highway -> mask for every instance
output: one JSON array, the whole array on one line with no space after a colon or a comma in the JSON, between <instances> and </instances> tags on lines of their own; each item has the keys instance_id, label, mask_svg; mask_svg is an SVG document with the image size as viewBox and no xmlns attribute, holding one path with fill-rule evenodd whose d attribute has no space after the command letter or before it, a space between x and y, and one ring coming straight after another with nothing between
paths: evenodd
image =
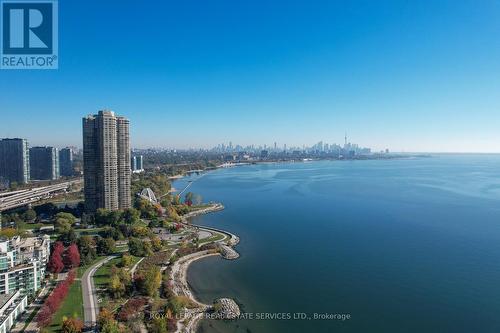
<instances>
[{"instance_id":1,"label":"highway","mask_svg":"<svg viewBox=\"0 0 500 333\"><path fill-rule=\"evenodd\" d=\"M71 185L76 184L81 184L83 180L79 179L71 181L47 186L31 188L31 189L13 191L0 193L0 212L15 208L24 206L45 199L51 198L55 194L68 191Z\"/></svg>"}]
</instances>

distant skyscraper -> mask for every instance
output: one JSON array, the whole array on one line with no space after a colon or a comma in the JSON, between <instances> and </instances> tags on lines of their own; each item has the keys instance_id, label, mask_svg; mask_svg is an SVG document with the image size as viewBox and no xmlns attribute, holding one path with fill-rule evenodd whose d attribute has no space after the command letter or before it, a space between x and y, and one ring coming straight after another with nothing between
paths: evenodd
<instances>
[{"instance_id":1,"label":"distant skyscraper","mask_svg":"<svg viewBox=\"0 0 500 333\"><path fill-rule=\"evenodd\" d=\"M63 176L70 177L68 176L73 176L74 172L73 171L73 150L70 148L64 148L59 151L59 157L60 175Z\"/></svg>"},{"instance_id":2,"label":"distant skyscraper","mask_svg":"<svg viewBox=\"0 0 500 333\"><path fill-rule=\"evenodd\" d=\"M136 173L144 171L143 166L143 156L141 155L131 156L131 168L132 172L136 172Z\"/></svg>"},{"instance_id":3,"label":"distant skyscraper","mask_svg":"<svg viewBox=\"0 0 500 333\"><path fill-rule=\"evenodd\" d=\"M131 156L131 168L132 172L135 172L137 169L137 157L135 156Z\"/></svg>"},{"instance_id":4,"label":"distant skyscraper","mask_svg":"<svg viewBox=\"0 0 500 333\"><path fill-rule=\"evenodd\" d=\"M143 169L144 171L143 164L143 157L142 155L138 155L137 157L136 164L137 169L142 171Z\"/></svg>"},{"instance_id":5,"label":"distant skyscraper","mask_svg":"<svg viewBox=\"0 0 500 333\"><path fill-rule=\"evenodd\" d=\"M83 147L84 179L85 206L87 211L94 212L99 208L113 210L130 208L131 202L130 184L131 180L131 167L129 133L129 120L115 115L113 111L99 111L98 115L90 115L83 118Z\"/></svg>"},{"instance_id":6,"label":"distant skyscraper","mask_svg":"<svg viewBox=\"0 0 500 333\"><path fill-rule=\"evenodd\" d=\"M15 139L0 139L0 182L9 182L26 183L30 180L29 157L29 152L28 143L26 139L13 138Z\"/></svg>"},{"instance_id":7,"label":"distant skyscraper","mask_svg":"<svg viewBox=\"0 0 500 333\"><path fill-rule=\"evenodd\" d=\"M32 180L54 180L59 178L59 173L58 150L53 147L33 147L29 149L30 171L30 176Z\"/></svg>"}]
</instances>

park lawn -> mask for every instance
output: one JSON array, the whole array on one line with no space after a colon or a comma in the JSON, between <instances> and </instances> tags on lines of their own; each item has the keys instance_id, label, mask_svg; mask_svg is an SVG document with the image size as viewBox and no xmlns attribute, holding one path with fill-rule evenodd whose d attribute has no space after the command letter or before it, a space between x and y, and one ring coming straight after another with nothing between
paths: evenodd
<instances>
[{"instance_id":1,"label":"park lawn","mask_svg":"<svg viewBox=\"0 0 500 333\"><path fill-rule=\"evenodd\" d=\"M117 266L120 262L121 261L121 257L117 257L109 261L98 269L95 273L94 276L94 283L96 288L106 288L109 283L111 274L111 268L113 265Z\"/></svg>"},{"instance_id":2,"label":"park lawn","mask_svg":"<svg viewBox=\"0 0 500 333\"><path fill-rule=\"evenodd\" d=\"M35 223L31 223L21 222L18 224L18 228L21 230L31 230L38 229L45 226L49 226L52 224Z\"/></svg>"},{"instance_id":3,"label":"park lawn","mask_svg":"<svg viewBox=\"0 0 500 333\"><path fill-rule=\"evenodd\" d=\"M83 321L83 302L81 284L81 280L75 280L70 288L67 296L58 310L53 317L52 324L48 326L49 332L61 332L61 328L63 317L71 317L75 316Z\"/></svg>"},{"instance_id":4,"label":"park lawn","mask_svg":"<svg viewBox=\"0 0 500 333\"><path fill-rule=\"evenodd\" d=\"M200 240L199 243L201 245L209 243L218 241L223 239L224 237L225 236L219 233L216 233L216 234L208 238Z\"/></svg>"},{"instance_id":5,"label":"park lawn","mask_svg":"<svg viewBox=\"0 0 500 333\"><path fill-rule=\"evenodd\" d=\"M196 205L188 206L188 211L190 212L197 211L199 210L208 208L212 206L212 204L199 204L201 205Z\"/></svg>"}]
</instances>

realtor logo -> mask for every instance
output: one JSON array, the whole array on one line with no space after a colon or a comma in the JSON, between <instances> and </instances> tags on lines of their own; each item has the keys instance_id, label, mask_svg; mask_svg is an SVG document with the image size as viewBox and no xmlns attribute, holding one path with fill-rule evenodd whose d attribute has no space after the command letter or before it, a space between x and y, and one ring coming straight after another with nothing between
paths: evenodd
<instances>
[{"instance_id":1,"label":"realtor logo","mask_svg":"<svg viewBox=\"0 0 500 333\"><path fill-rule=\"evenodd\" d=\"M58 69L58 23L57 0L0 0L1 34L0 69Z\"/></svg>"}]
</instances>

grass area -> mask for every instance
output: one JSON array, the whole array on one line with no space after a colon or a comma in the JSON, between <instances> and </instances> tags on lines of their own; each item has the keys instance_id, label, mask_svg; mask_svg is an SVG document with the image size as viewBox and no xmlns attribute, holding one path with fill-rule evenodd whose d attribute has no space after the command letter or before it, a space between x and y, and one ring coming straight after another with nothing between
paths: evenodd
<instances>
[{"instance_id":1,"label":"grass area","mask_svg":"<svg viewBox=\"0 0 500 333\"><path fill-rule=\"evenodd\" d=\"M191 212L203 209L208 208L212 206L212 204L202 204L198 205L188 206L188 211Z\"/></svg>"},{"instance_id":2,"label":"grass area","mask_svg":"<svg viewBox=\"0 0 500 333\"><path fill-rule=\"evenodd\" d=\"M223 234L219 233L215 233L214 235L208 238L202 239L199 243L200 245L212 242L215 242L224 239L225 236Z\"/></svg>"},{"instance_id":3,"label":"grass area","mask_svg":"<svg viewBox=\"0 0 500 333\"><path fill-rule=\"evenodd\" d=\"M110 281L111 274L111 270L113 265L118 266L121 261L121 257L118 257L111 260L102 266L95 272L94 277L94 283L96 288L101 289L99 297L103 299L103 303L107 304L111 308L116 310L125 302L127 301L127 298L115 299L111 299L106 291ZM132 260L131 264L129 268L130 269L142 258L140 257L132 256Z\"/></svg>"},{"instance_id":4,"label":"grass area","mask_svg":"<svg viewBox=\"0 0 500 333\"><path fill-rule=\"evenodd\" d=\"M129 250L128 245L129 244L126 244L122 245L118 245L115 247L117 252L127 252Z\"/></svg>"},{"instance_id":5,"label":"grass area","mask_svg":"<svg viewBox=\"0 0 500 333\"><path fill-rule=\"evenodd\" d=\"M94 277L94 281L96 288L105 288L108 284L110 279L111 269L113 265L117 266L120 262L121 261L121 257L117 257L109 261L105 264L103 265L95 272Z\"/></svg>"},{"instance_id":6,"label":"grass area","mask_svg":"<svg viewBox=\"0 0 500 333\"><path fill-rule=\"evenodd\" d=\"M105 229L104 227L98 227L100 228L82 229L75 229L75 231L79 236L84 235L96 235L101 231Z\"/></svg>"},{"instance_id":7,"label":"grass area","mask_svg":"<svg viewBox=\"0 0 500 333\"><path fill-rule=\"evenodd\" d=\"M19 222L18 224L18 228L21 230L31 230L38 229L45 226L49 226L52 224L34 223Z\"/></svg>"},{"instance_id":8,"label":"grass area","mask_svg":"<svg viewBox=\"0 0 500 333\"><path fill-rule=\"evenodd\" d=\"M52 322L52 324L48 326L48 332L61 332L61 328L63 317L70 317L75 316L83 320L83 302L81 284L81 280L75 280L71 286L69 290L68 294L66 298L59 309L54 315Z\"/></svg>"}]
</instances>

